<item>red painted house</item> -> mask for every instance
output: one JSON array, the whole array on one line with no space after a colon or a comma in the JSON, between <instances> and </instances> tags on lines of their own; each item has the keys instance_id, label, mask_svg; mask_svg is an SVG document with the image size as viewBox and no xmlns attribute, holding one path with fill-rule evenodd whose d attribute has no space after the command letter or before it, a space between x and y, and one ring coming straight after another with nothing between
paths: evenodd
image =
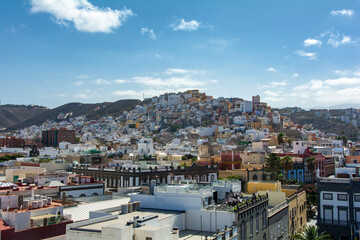
<instances>
[{"instance_id":1,"label":"red painted house","mask_svg":"<svg viewBox=\"0 0 360 240\"><path fill-rule=\"evenodd\" d=\"M218 164L219 169L222 170L228 170L241 169L242 159L239 151L221 151L220 154L220 161Z\"/></svg>"}]
</instances>

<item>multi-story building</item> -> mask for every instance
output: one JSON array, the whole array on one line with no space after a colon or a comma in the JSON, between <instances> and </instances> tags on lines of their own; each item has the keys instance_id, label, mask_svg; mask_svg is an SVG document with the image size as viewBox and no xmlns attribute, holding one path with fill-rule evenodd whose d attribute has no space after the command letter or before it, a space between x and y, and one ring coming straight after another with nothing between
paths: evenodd
<instances>
[{"instance_id":1,"label":"multi-story building","mask_svg":"<svg viewBox=\"0 0 360 240\"><path fill-rule=\"evenodd\" d=\"M238 221L238 232L239 238L237 239L244 240L252 239L257 240L270 239L268 229L269 224L268 213L268 195L262 196L253 194L252 198L240 204L236 209L236 217Z\"/></svg>"},{"instance_id":2,"label":"multi-story building","mask_svg":"<svg viewBox=\"0 0 360 240\"><path fill-rule=\"evenodd\" d=\"M38 197L32 200L24 200L23 196L13 195L1 195L0 198L1 202L0 207L2 209L0 223L0 235L1 239L11 240L22 239L29 239L31 240L48 238L60 235L65 234L66 230L66 224L73 222L67 219L63 215L63 207L61 203L55 202L50 197Z\"/></svg>"},{"instance_id":3,"label":"multi-story building","mask_svg":"<svg viewBox=\"0 0 360 240\"><path fill-rule=\"evenodd\" d=\"M68 142L74 144L75 144L75 130L59 129L52 129L50 130L42 131L42 143L46 146L59 147L59 143L62 142Z\"/></svg>"},{"instance_id":4,"label":"multi-story building","mask_svg":"<svg viewBox=\"0 0 360 240\"><path fill-rule=\"evenodd\" d=\"M22 138L11 137L8 137L4 138L0 138L0 147L2 147L6 146L8 148L20 148L24 147L25 143L25 140Z\"/></svg>"},{"instance_id":5,"label":"multi-story building","mask_svg":"<svg viewBox=\"0 0 360 240\"><path fill-rule=\"evenodd\" d=\"M288 231L289 235L293 235L299 232L306 226L307 219L306 210L307 212L306 201L307 201L306 197L306 193L303 189L303 191L299 191L291 195L287 198L287 203L289 207L288 210Z\"/></svg>"},{"instance_id":6,"label":"multi-story building","mask_svg":"<svg viewBox=\"0 0 360 240\"><path fill-rule=\"evenodd\" d=\"M357 168L356 175L358 177L352 178L352 174L349 179L343 178L318 178L317 184L318 204L318 211L317 224L319 227L321 232L325 231L331 235L335 240L339 239L343 240L348 239L358 239L360 236L359 226L360 228L360 189L359 168Z\"/></svg>"},{"instance_id":7,"label":"multi-story building","mask_svg":"<svg viewBox=\"0 0 360 240\"><path fill-rule=\"evenodd\" d=\"M239 169L241 168L242 160L241 156L239 151L221 151L220 154L220 162L217 164L219 165L219 169L224 170L230 170Z\"/></svg>"},{"instance_id":8,"label":"multi-story building","mask_svg":"<svg viewBox=\"0 0 360 240\"><path fill-rule=\"evenodd\" d=\"M204 166L197 166L193 165L189 167L180 167L166 166L161 169L156 167L147 169L118 167L107 168L99 166L98 168L81 165L78 165L73 167L73 172L87 176L93 176L96 181L104 181L107 187L129 187L140 186L141 184L148 183L154 179L158 183L166 183L179 182L183 180L194 180L197 182L210 182L218 179L218 169L216 165Z\"/></svg>"}]
</instances>

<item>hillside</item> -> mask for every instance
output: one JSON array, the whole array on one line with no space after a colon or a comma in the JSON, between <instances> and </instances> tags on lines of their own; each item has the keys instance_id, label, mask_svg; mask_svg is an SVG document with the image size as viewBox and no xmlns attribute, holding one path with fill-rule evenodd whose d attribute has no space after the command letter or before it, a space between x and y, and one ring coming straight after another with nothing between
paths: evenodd
<instances>
[{"instance_id":1,"label":"hillside","mask_svg":"<svg viewBox=\"0 0 360 240\"><path fill-rule=\"evenodd\" d=\"M314 128L318 129L325 132L326 133L334 133L340 135L341 135L343 130L346 136L351 139L357 139L360 134L360 129L355 127L350 124L344 123L337 119L326 119L322 117L316 117L313 113L305 112L301 112L299 113L293 113L289 116L291 119L291 121L297 124L312 124Z\"/></svg>"},{"instance_id":2,"label":"hillside","mask_svg":"<svg viewBox=\"0 0 360 240\"><path fill-rule=\"evenodd\" d=\"M40 106L32 105L13 105L7 104L9 105L1 105L0 108L0 129L4 128L8 128L30 119L49 110L48 108Z\"/></svg>"},{"instance_id":3,"label":"hillside","mask_svg":"<svg viewBox=\"0 0 360 240\"><path fill-rule=\"evenodd\" d=\"M7 128L10 130L19 129L29 126L34 125L39 125L48 120L54 120L59 119L59 116L63 115L64 118L75 117L85 115L90 119L97 119L101 117L111 115L115 116L119 115L123 113L123 111L128 111L132 109L137 105L141 104L141 100L130 99L132 100L120 100L112 103L108 102L89 104L77 103L69 103L58 107L53 109L49 109L40 113L32 115L32 118L24 119L24 121L16 123ZM22 114L21 112L18 112L18 116Z\"/></svg>"}]
</instances>

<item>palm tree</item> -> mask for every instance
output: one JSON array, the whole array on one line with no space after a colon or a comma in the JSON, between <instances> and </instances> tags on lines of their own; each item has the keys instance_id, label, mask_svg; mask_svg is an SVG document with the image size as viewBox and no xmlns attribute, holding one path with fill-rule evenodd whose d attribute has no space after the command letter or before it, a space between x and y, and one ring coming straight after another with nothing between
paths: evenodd
<instances>
[{"instance_id":1,"label":"palm tree","mask_svg":"<svg viewBox=\"0 0 360 240\"><path fill-rule=\"evenodd\" d=\"M285 155L285 148L284 144L285 140L284 142L285 134L282 132L281 132L277 135L277 139L280 146L281 143L283 147L283 151Z\"/></svg>"},{"instance_id":2,"label":"palm tree","mask_svg":"<svg viewBox=\"0 0 360 240\"><path fill-rule=\"evenodd\" d=\"M307 158L306 161L307 167L311 174L313 184L314 182L314 173L316 166L316 162L314 157L309 157L311 158Z\"/></svg>"},{"instance_id":3,"label":"palm tree","mask_svg":"<svg viewBox=\"0 0 360 240\"><path fill-rule=\"evenodd\" d=\"M287 174L289 170L292 170L293 166L293 162L291 157L289 156L283 156L285 157L281 158L281 165L284 169L285 177L285 179L288 179Z\"/></svg>"},{"instance_id":4,"label":"palm tree","mask_svg":"<svg viewBox=\"0 0 360 240\"><path fill-rule=\"evenodd\" d=\"M291 236L291 239L296 240L332 240L331 236L323 232L321 233L319 233L319 229L317 226L311 225L312 226L307 226L301 234L298 234Z\"/></svg>"}]
</instances>

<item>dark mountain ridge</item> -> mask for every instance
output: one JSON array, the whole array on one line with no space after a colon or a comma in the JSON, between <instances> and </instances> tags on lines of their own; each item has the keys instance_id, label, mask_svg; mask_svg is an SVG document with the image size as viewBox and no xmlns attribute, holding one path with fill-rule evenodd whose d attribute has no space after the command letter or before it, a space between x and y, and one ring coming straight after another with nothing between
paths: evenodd
<instances>
[{"instance_id":1,"label":"dark mountain ridge","mask_svg":"<svg viewBox=\"0 0 360 240\"><path fill-rule=\"evenodd\" d=\"M7 130L14 130L19 129L33 125L39 125L48 120L67 119L71 117L76 117L86 115L90 119L97 119L104 116L117 116L121 114L125 111L129 111L137 105L141 105L142 101L137 99L126 99L113 102L108 102L87 104L76 102L65 104L53 109L47 109L47 108L38 106L34 109L28 110L26 105L10 105L12 110L10 115L7 105L0 106L0 128L7 128Z\"/></svg>"}]
</instances>

